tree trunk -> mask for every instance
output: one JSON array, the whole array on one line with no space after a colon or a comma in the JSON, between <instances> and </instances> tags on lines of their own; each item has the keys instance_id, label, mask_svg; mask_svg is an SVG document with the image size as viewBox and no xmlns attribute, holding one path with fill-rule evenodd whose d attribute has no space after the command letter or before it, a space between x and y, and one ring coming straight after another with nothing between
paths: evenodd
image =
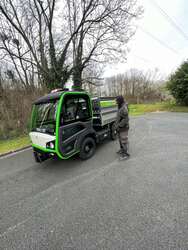
<instances>
[{"instance_id":1,"label":"tree trunk","mask_svg":"<svg viewBox=\"0 0 188 250\"><path fill-rule=\"evenodd\" d=\"M82 85L82 76L83 70L76 67L73 71L73 88L77 89L81 89Z\"/></svg>"}]
</instances>

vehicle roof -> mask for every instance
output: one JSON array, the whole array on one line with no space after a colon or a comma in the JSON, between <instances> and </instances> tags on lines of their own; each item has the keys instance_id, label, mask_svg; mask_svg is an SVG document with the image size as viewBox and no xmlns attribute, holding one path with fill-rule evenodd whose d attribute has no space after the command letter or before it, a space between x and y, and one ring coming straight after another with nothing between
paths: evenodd
<instances>
[{"instance_id":1,"label":"vehicle roof","mask_svg":"<svg viewBox=\"0 0 188 250\"><path fill-rule=\"evenodd\" d=\"M59 99L64 92L65 91L58 91L60 92L51 93L41 97L34 102L34 104L40 104L49 102L51 100L55 100Z\"/></svg>"},{"instance_id":2,"label":"vehicle roof","mask_svg":"<svg viewBox=\"0 0 188 250\"><path fill-rule=\"evenodd\" d=\"M77 92L81 93L86 94L86 92L80 91L81 92L77 91L60 91L52 93L51 93L41 97L34 102L34 104L39 104L48 103L50 101L61 99L60 98L63 93L79 93Z\"/></svg>"}]
</instances>

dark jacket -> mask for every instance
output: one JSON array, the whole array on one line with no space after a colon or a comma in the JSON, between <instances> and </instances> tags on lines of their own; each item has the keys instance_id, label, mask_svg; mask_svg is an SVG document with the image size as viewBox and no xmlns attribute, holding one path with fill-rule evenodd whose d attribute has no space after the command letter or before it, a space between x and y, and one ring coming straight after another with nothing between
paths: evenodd
<instances>
[{"instance_id":1,"label":"dark jacket","mask_svg":"<svg viewBox=\"0 0 188 250\"><path fill-rule=\"evenodd\" d=\"M125 102L119 110L118 110L116 122L116 127L117 131L124 131L129 129L129 120L128 109L126 104Z\"/></svg>"}]
</instances>

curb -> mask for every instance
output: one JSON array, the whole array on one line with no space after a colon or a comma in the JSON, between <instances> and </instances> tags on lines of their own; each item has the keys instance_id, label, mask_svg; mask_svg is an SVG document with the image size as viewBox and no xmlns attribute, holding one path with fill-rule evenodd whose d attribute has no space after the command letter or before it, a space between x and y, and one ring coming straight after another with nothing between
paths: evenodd
<instances>
[{"instance_id":1,"label":"curb","mask_svg":"<svg viewBox=\"0 0 188 250\"><path fill-rule=\"evenodd\" d=\"M12 154L20 152L27 149L31 148L31 146L27 146L13 151L10 151L6 153L0 154L0 159L6 156L8 156Z\"/></svg>"}]
</instances>

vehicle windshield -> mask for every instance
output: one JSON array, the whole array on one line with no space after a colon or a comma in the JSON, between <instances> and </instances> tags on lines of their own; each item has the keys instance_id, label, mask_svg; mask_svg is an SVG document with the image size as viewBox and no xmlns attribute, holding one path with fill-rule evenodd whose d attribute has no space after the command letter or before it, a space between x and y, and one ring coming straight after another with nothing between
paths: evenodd
<instances>
[{"instance_id":1,"label":"vehicle windshield","mask_svg":"<svg viewBox=\"0 0 188 250\"><path fill-rule=\"evenodd\" d=\"M54 100L52 101L47 103L37 104L34 105L33 110L32 120L31 127L31 131L41 132L42 133L55 134L56 122L56 117L58 104L58 100Z\"/></svg>"}]
</instances>

